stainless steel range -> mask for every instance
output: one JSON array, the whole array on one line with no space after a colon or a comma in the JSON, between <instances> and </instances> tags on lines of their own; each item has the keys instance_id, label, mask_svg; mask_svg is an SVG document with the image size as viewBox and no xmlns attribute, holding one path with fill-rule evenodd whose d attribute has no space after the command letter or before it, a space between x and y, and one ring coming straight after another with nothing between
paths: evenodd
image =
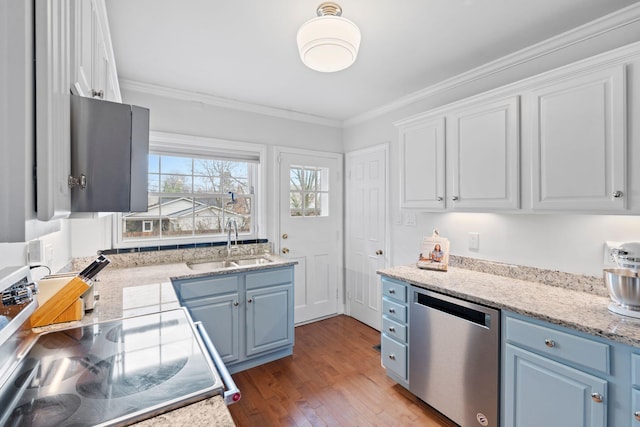
<instances>
[{"instance_id":1,"label":"stainless steel range","mask_svg":"<svg viewBox=\"0 0 640 427\"><path fill-rule=\"evenodd\" d=\"M100 426L123 425L161 413L216 394L223 394L227 403L237 400L240 395L223 365L217 369L212 358L221 362L213 346L208 352L206 346L211 344L206 335L202 337L184 308L169 311L98 323L45 333L34 339L1 385L0 394L0 426Z\"/></svg>"}]
</instances>

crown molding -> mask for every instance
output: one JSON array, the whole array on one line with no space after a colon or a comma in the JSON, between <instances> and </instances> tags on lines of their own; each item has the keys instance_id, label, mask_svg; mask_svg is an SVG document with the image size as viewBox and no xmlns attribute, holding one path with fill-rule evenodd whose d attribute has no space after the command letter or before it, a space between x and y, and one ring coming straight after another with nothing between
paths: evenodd
<instances>
[{"instance_id":1,"label":"crown molding","mask_svg":"<svg viewBox=\"0 0 640 427\"><path fill-rule=\"evenodd\" d=\"M398 99L397 100L344 121L342 127L348 127L360 124L382 115L420 101L440 93L445 92L518 66L577 44L640 21L640 2L632 5L535 44L470 70Z\"/></svg>"},{"instance_id":2,"label":"crown molding","mask_svg":"<svg viewBox=\"0 0 640 427\"><path fill-rule=\"evenodd\" d=\"M120 88L133 91L185 101L192 101L201 103L212 106L259 114L284 119L298 121L313 124L338 128L343 128L343 122L339 120L335 120L298 112L267 106L249 103L227 98L206 94L177 89L126 79L119 79Z\"/></svg>"}]
</instances>

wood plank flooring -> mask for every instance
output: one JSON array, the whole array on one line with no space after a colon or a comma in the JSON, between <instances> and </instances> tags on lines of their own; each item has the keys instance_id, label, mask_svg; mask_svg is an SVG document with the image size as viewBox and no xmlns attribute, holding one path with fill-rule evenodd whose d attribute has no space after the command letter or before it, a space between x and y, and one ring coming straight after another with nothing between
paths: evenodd
<instances>
[{"instance_id":1,"label":"wood plank flooring","mask_svg":"<svg viewBox=\"0 0 640 427\"><path fill-rule=\"evenodd\" d=\"M242 394L242 400L228 407L237 426L403 426L451 427L455 425L387 377L380 363L380 353L373 348L380 340L380 333L350 317L342 315L296 328L294 352L292 356L232 375Z\"/></svg>"}]
</instances>

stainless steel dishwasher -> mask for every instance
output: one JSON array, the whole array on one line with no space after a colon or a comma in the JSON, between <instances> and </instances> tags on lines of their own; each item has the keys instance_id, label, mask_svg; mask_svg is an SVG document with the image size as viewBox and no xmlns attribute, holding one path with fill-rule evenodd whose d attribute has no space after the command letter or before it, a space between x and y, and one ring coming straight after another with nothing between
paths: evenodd
<instances>
[{"instance_id":1,"label":"stainless steel dishwasher","mask_svg":"<svg viewBox=\"0 0 640 427\"><path fill-rule=\"evenodd\" d=\"M409 386L411 392L458 424L465 427L480 426L499 427L499 349L500 311L412 286L409 313Z\"/></svg>"}]
</instances>

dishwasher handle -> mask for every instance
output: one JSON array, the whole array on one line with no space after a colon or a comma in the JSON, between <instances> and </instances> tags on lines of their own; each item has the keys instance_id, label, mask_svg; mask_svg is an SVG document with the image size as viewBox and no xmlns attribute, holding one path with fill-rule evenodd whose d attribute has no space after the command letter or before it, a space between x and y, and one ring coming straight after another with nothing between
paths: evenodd
<instances>
[{"instance_id":1,"label":"dishwasher handle","mask_svg":"<svg viewBox=\"0 0 640 427\"><path fill-rule=\"evenodd\" d=\"M202 322L199 321L194 323L206 347L210 354L227 390L224 391L223 396L224 401L227 406L240 400L241 398L241 393L223 362L207 333Z\"/></svg>"},{"instance_id":2,"label":"dishwasher handle","mask_svg":"<svg viewBox=\"0 0 640 427\"><path fill-rule=\"evenodd\" d=\"M451 302L446 300L417 292L415 294L415 303L427 307L437 310L442 312L465 320L487 328L491 328L491 314L483 312L483 311Z\"/></svg>"}]
</instances>

